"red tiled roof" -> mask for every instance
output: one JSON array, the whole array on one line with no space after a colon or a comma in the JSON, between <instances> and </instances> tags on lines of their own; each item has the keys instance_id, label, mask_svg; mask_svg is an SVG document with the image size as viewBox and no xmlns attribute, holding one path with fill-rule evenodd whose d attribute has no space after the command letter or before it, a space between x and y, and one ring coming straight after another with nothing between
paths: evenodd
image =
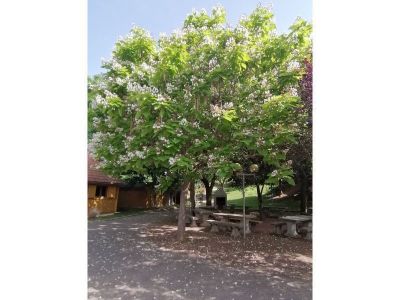
<instances>
[{"instance_id":1,"label":"red tiled roof","mask_svg":"<svg viewBox=\"0 0 400 300\"><path fill-rule=\"evenodd\" d=\"M111 177L102 172L101 170L96 168L98 164L94 158L89 154L88 155L88 183L103 184L115 184L119 185L124 183L122 181Z\"/></svg>"}]
</instances>

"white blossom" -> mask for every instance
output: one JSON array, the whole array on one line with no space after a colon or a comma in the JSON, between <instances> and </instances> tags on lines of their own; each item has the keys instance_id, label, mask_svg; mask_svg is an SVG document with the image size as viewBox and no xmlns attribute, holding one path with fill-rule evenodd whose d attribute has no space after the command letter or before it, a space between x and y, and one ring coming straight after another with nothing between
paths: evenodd
<instances>
[{"instance_id":1,"label":"white blossom","mask_svg":"<svg viewBox=\"0 0 400 300\"><path fill-rule=\"evenodd\" d=\"M272 96L272 94L270 90L265 90L263 94L263 96L267 99L264 99L264 103L268 101Z\"/></svg>"},{"instance_id":2,"label":"white blossom","mask_svg":"<svg viewBox=\"0 0 400 300\"><path fill-rule=\"evenodd\" d=\"M119 77L116 78L116 83L121 86L125 84L126 82L127 81Z\"/></svg>"},{"instance_id":3,"label":"white blossom","mask_svg":"<svg viewBox=\"0 0 400 300\"><path fill-rule=\"evenodd\" d=\"M153 125L153 129L160 129L164 127L164 123L158 122L160 123L154 123Z\"/></svg>"},{"instance_id":4,"label":"white blossom","mask_svg":"<svg viewBox=\"0 0 400 300\"><path fill-rule=\"evenodd\" d=\"M233 108L233 103L232 102L228 102L223 104L223 108L224 110L228 110L232 108Z\"/></svg>"},{"instance_id":5,"label":"white blossom","mask_svg":"<svg viewBox=\"0 0 400 300\"><path fill-rule=\"evenodd\" d=\"M155 87L147 86L143 86L139 84L136 82L128 82L127 86L127 90L130 92L143 93L147 93L156 94L159 92L157 88Z\"/></svg>"},{"instance_id":6,"label":"white blossom","mask_svg":"<svg viewBox=\"0 0 400 300\"><path fill-rule=\"evenodd\" d=\"M148 72L152 72L154 69L152 66L144 62L145 63L142 63L140 67L145 71Z\"/></svg>"},{"instance_id":7,"label":"white blossom","mask_svg":"<svg viewBox=\"0 0 400 300\"><path fill-rule=\"evenodd\" d=\"M156 101L157 100L159 102L164 102L166 99L163 95L159 94L158 93Z\"/></svg>"},{"instance_id":8,"label":"white blossom","mask_svg":"<svg viewBox=\"0 0 400 300\"><path fill-rule=\"evenodd\" d=\"M188 26L184 28L184 32L189 34L192 33L196 32L196 28L191 24L189 25Z\"/></svg>"},{"instance_id":9,"label":"white blossom","mask_svg":"<svg viewBox=\"0 0 400 300\"><path fill-rule=\"evenodd\" d=\"M92 121L94 126L96 126L100 123L100 119L98 117L94 117Z\"/></svg>"},{"instance_id":10,"label":"white blossom","mask_svg":"<svg viewBox=\"0 0 400 300\"><path fill-rule=\"evenodd\" d=\"M218 6L214 6L212 9L212 14L216 16L217 17L224 15L225 11L223 7L220 5L216 5Z\"/></svg>"},{"instance_id":11,"label":"white blossom","mask_svg":"<svg viewBox=\"0 0 400 300\"><path fill-rule=\"evenodd\" d=\"M167 93L172 93L174 89L174 87L171 83L167 83L166 85L166 89Z\"/></svg>"},{"instance_id":12,"label":"white blossom","mask_svg":"<svg viewBox=\"0 0 400 300\"><path fill-rule=\"evenodd\" d=\"M183 135L183 134L182 130L178 128L176 132L176 135L179 137Z\"/></svg>"},{"instance_id":13,"label":"white blossom","mask_svg":"<svg viewBox=\"0 0 400 300\"><path fill-rule=\"evenodd\" d=\"M173 31L173 35L179 38L183 36L184 34L184 33L181 29L177 29Z\"/></svg>"},{"instance_id":14,"label":"white blossom","mask_svg":"<svg viewBox=\"0 0 400 300\"><path fill-rule=\"evenodd\" d=\"M256 96L255 92L252 93L248 95L248 99L249 101L254 100L255 100Z\"/></svg>"},{"instance_id":15,"label":"white blossom","mask_svg":"<svg viewBox=\"0 0 400 300\"><path fill-rule=\"evenodd\" d=\"M186 126L188 123L188 121L184 118L180 120L179 124L182 126Z\"/></svg>"},{"instance_id":16,"label":"white blossom","mask_svg":"<svg viewBox=\"0 0 400 300\"><path fill-rule=\"evenodd\" d=\"M177 160L177 158L176 157L172 158L173 157L169 158L169 163L171 166L175 164Z\"/></svg>"},{"instance_id":17,"label":"white blossom","mask_svg":"<svg viewBox=\"0 0 400 300\"><path fill-rule=\"evenodd\" d=\"M249 36L249 32L247 28L240 24L236 27L236 32L243 35L243 36L246 40Z\"/></svg>"},{"instance_id":18,"label":"white blossom","mask_svg":"<svg viewBox=\"0 0 400 300\"><path fill-rule=\"evenodd\" d=\"M143 159L145 156L143 151L138 151L137 149L134 153L134 155L141 159Z\"/></svg>"},{"instance_id":19,"label":"white blossom","mask_svg":"<svg viewBox=\"0 0 400 300\"><path fill-rule=\"evenodd\" d=\"M288 93L292 96L296 96L296 97L298 96L298 92L296 88L292 87L290 87L288 91Z\"/></svg>"},{"instance_id":20,"label":"white blossom","mask_svg":"<svg viewBox=\"0 0 400 300\"><path fill-rule=\"evenodd\" d=\"M215 105L211 104L210 107L211 113L213 117L220 117L218 116L222 115L223 111L218 105Z\"/></svg>"},{"instance_id":21,"label":"white blossom","mask_svg":"<svg viewBox=\"0 0 400 300\"><path fill-rule=\"evenodd\" d=\"M108 149L111 154L115 153L115 149L111 146L113 145L108 145Z\"/></svg>"},{"instance_id":22,"label":"white blossom","mask_svg":"<svg viewBox=\"0 0 400 300\"><path fill-rule=\"evenodd\" d=\"M248 129L244 129L243 132L243 134L247 136L251 136L252 135L252 131Z\"/></svg>"},{"instance_id":23,"label":"white blossom","mask_svg":"<svg viewBox=\"0 0 400 300\"><path fill-rule=\"evenodd\" d=\"M163 136L161 136L160 138L160 142L161 141L165 143L168 143L168 140Z\"/></svg>"},{"instance_id":24,"label":"white blossom","mask_svg":"<svg viewBox=\"0 0 400 300\"><path fill-rule=\"evenodd\" d=\"M104 67L117 71L121 69L122 67L122 66L119 61L118 61L114 58L112 58L108 60L104 59L102 59L102 63Z\"/></svg>"},{"instance_id":25,"label":"white blossom","mask_svg":"<svg viewBox=\"0 0 400 300\"><path fill-rule=\"evenodd\" d=\"M272 177L274 177L278 174L277 170L274 170L271 174Z\"/></svg>"},{"instance_id":26,"label":"white blossom","mask_svg":"<svg viewBox=\"0 0 400 300\"><path fill-rule=\"evenodd\" d=\"M218 58L214 57L209 61L209 67L210 71L214 70L218 65L219 67L218 63L217 59Z\"/></svg>"},{"instance_id":27,"label":"white blossom","mask_svg":"<svg viewBox=\"0 0 400 300\"><path fill-rule=\"evenodd\" d=\"M184 91L184 100L186 101L190 101L192 99L192 95L190 91L186 89Z\"/></svg>"},{"instance_id":28,"label":"white blossom","mask_svg":"<svg viewBox=\"0 0 400 300\"><path fill-rule=\"evenodd\" d=\"M107 103L106 99L99 95L96 95L95 99L95 103L98 104L103 105L107 104Z\"/></svg>"},{"instance_id":29,"label":"white blossom","mask_svg":"<svg viewBox=\"0 0 400 300\"><path fill-rule=\"evenodd\" d=\"M300 66L299 62L295 61L291 61L288 66L288 71L294 71L300 68Z\"/></svg>"},{"instance_id":30,"label":"white blossom","mask_svg":"<svg viewBox=\"0 0 400 300\"><path fill-rule=\"evenodd\" d=\"M268 86L268 82L267 78L263 78L261 81L261 87L266 88Z\"/></svg>"},{"instance_id":31,"label":"white blossom","mask_svg":"<svg viewBox=\"0 0 400 300\"><path fill-rule=\"evenodd\" d=\"M119 97L117 95L107 90L104 91L106 95L106 98L112 98Z\"/></svg>"},{"instance_id":32,"label":"white blossom","mask_svg":"<svg viewBox=\"0 0 400 300\"><path fill-rule=\"evenodd\" d=\"M227 48L232 48L235 44L235 39L232 37L231 37L227 40L226 45Z\"/></svg>"},{"instance_id":33,"label":"white blossom","mask_svg":"<svg viewBox=\"0 0 400 300\"><path fill-rule=\"evenodd\" d=\"M212 37L206 36L203 41L205 45L215 46L213 45L215 45L215 41L211 38Z\"/></svg>"}]
</instances>

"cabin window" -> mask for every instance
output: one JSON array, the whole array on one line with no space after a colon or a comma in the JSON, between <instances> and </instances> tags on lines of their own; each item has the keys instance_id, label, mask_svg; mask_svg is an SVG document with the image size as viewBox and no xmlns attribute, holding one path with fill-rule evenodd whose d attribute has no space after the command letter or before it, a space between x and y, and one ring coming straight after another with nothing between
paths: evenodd
<instances>
[{"instance_id":1,"label":"cabin window","mask_svg":"<svg viewBox=\"0 0 400 300\"><path fill-rule=\"evenodd\" d=\"M106 197L107 189L107 187L105 186L96 186L96 197Z\"/></svg>"}]
</instances>

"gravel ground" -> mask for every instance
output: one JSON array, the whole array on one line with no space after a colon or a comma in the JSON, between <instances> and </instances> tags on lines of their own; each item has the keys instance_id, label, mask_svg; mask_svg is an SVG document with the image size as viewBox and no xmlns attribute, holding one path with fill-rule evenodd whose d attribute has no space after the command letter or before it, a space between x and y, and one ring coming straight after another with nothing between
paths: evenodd
<instances>
[{"instance_id":1,"label":"gravel ground","mask_svg":"<svg viewBox=\"0 0 400 300\"><path fill-rule=\"evenodd\" d=\"M176 224L174 211L163 210L159 211L151 211L138 215L115 219L88 221L88 299L95 299L302 299L312 299L311 267L311 242L303 240L278 237L264 233L254 233L248 236L245 244L239 239L235 240L225 233L211 233L203 228L187 228L186 239L183 243L176 243Z\"/></svg>"}]
</instances>

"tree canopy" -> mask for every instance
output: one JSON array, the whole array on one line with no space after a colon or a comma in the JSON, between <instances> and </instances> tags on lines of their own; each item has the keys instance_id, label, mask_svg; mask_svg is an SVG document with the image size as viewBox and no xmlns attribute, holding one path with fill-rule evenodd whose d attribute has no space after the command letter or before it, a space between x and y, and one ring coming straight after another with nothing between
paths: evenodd
<instances>
[{"instance_id":1,"label":"tree canopy","mask_svg":"<svg viewBox=\"0 0 400 300\"><path fill-rule=\"evenodd\" d=\"M104 169L115 176L141 176L154 184L161 190L165 190L173 183L215 176L226 178L239 169L241 160L255 157L272 167L267 179L272 185L283 179L293 185L293 175L290 162L286 157L289 145L295 143L307 119L306 113L299 113L300 103L297 90L304 71L304 63L309 57L311 45L311 25L302 19L295 20L288 33L278 35L271 10L259 5L250 15L240 20L235 28L226 24L226 11L221 7L215 7L209 15L205 10L189 14L185 20L182 28L169 35L163 35L157 40L142 28L134 27L127 36L117 42L109 61L103 62L106 73L89 82L90 114L89 124L94 152Z\"/></svg>"}]
</instances>

